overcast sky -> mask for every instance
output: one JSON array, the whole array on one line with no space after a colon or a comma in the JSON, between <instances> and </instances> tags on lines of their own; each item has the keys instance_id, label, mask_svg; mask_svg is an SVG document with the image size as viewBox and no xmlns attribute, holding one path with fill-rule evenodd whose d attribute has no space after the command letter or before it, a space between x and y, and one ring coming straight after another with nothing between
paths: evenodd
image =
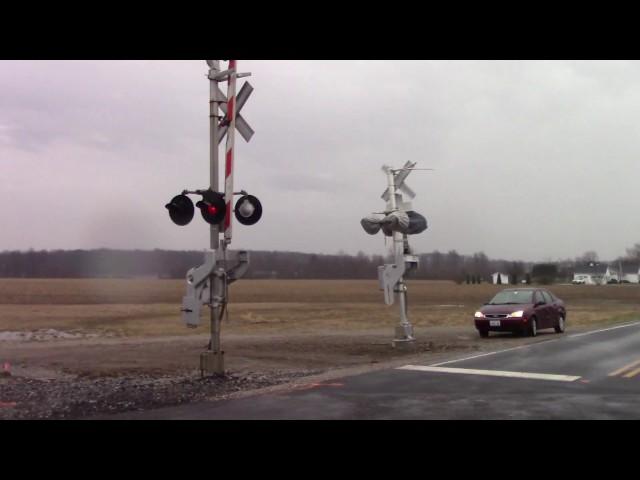
<instances>
[{"instance_id":1,"label":"overcast sky","mask_svg":"<svg viewBox=\"0 0 640 480\"><path fill-rule=\"evenodd\" d=\"M381 165L401 166L409 159L436 171L411 173L406 183L417 193L413 208L427 217L430 229L410 239L416 252L456 250L467 255L480 250L493 258L543 260L573 257L593 249L604 259L615 258L640 239L638 207L640 168L640 62L512 61L239 61L239 70L253 72L249 80L255 90L241 113L257 132L249 144L237 137L235 185L259 197L265 210L261 222L249 228L235 223L233 248L331 253L385 253L383 235L369 236L360 228L360 218L385 207L380 196L386 187ZM202 249L208 247L208 228L198 213L190 225L181 228L171 223L164 204L183 189L208 187L208 81L205 61L0 61L0 250L99 248Z\"/></svg>"}]
</instances>

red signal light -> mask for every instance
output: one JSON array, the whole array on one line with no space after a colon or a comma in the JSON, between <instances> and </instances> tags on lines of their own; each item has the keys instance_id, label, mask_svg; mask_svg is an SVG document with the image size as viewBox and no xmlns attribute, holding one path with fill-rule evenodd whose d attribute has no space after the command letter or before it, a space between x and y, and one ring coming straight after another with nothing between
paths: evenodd
<instances>
[{"instance_id":1,"label":"red signal light","mask_svg":"<svg viewBox=\"0 0 640 480\"><path fill-rule=\"evenodd\" d=\"M218 192L214 192L210 190L202 191L203 200L196 203L196 207L200 208L204 220L210 224L216 225L223 221L226 213L226 205L224 201L224 197Z\"/></svg>"}]
</instances>

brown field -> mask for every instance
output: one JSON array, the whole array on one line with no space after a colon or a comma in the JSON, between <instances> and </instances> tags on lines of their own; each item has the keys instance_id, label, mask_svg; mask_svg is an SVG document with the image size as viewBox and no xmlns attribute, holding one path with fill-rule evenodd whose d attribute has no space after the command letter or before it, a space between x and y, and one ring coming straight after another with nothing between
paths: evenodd
<instances>
[{"instance_id":1,"label":"brown field","mask_svg":"<svg viewBox=\"0 0 640 480\"><path fill-rule=\"evenodd\" d=\"M200 329L188 329L181 323L179 310L184 287L183 280L102 280L0 279L0 332L51 329L67 332L100 335L96 338L39 342L0 342L0 358L85 374L114 373L124 371L175 371L195 368L209 331L207 308ZM401 354L390 348L393 329L398 320L397 305L386 307L376 281L266 280L241 280L230 287L229 320L223 323L223 342L229 369L330 368L389 360ZM481 285L459 285L449 282L409 280L409 315L415 327L419 352L435 353L455 349L490 349L530 340L508 336L496 336L484 341L478 339L471 320L476 308L505 286ZM567 328L573 331L640 317L640 285L581 286L557 285L549 288L567 303Z\"/></svg>"},{"instance_id":2,"label":"brown field","mask_svg":"<svg viewBox=\"0 0 640 480\"><path fill-rule=\"evenodd\" d=\"M175 335L191 334L206 330L208 310L203 313L203 328L195 331L184 327L180 321L179 310L184 287L182 280L102 280L0 279L0 331L51 329L92 333L109 333L120 336ZM397 306L385 307L375 281L302 280L242 280L230 287L229 321L224 323L224 329L231 333L312 333L316 331L339 330L348 331L392 327L397 320ZM409 307L411 320L417 326L468 326L475 309L503 287L486 284L478 285L458 285L451 282L425 281L409 281ZM567 303L568 321L573 325L586 325L620 321L640 314L640 285L577 286L557 284L550 289Z\"/></svg>"}]
</instances>

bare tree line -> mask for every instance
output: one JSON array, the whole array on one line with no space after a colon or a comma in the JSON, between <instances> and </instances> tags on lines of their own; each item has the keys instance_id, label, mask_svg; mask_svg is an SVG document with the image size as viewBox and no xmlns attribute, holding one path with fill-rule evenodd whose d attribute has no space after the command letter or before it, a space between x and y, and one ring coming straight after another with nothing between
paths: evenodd
<instances>
[{"instance_id":1,"label":"bare tree line","mask_svg":"<svg viewBox=\"0 0 640 480\"><path fill-rule=\"evenodd\" d=\"M8 251L0 252L0 277L36 278L139 277L172 278L183 278L187 270L202 263L204 254L200 251L133 250L95 249L95 250ZM510 283L520 283L531 275L553 281L571 280L575 265L590 261L599 261L596 252L590 251L576 258L535 264L531 262L491 259L481 251L467 256L450 249L447 253L436 251L419 255L419 268L410 275L414 278L474 283L490 281L491 273L498 272L509 274ZM321 279L377 279L377 267L392 260L381 255L367 255L361 252L355 255L340 253L335 255L293 252L265 251L252 251L248 278ZM640 262L640 242L627 250L627 255L615 260Z\"/></svg>"},{"instance_id":2,"label":"bare tree line","mask_svg":"<svg viewBox=\"0 0 640 480\"><path fill-rule=\"evenodd\" d=\"M204 254L200 251L140 250L125 250L97 249L93 250L11 251L0 252L0 277L37 278L138 277L183 278L187 270L202 263ZM291 252L265 251L252 251L248 278L377 279L377 267L391 260L379 255L367 255L360 251L356 256L343 253L333 255ZM492 271L498 270L509 272L523 273L526 267L523 262L510 262L490 259L482 252L468 256L459 254L453 250L447 253L434 252L420 255L419 268L411 275L415 278L451 280L462 282L470 275L487 280Z\"/></svg>"}]
</instances>

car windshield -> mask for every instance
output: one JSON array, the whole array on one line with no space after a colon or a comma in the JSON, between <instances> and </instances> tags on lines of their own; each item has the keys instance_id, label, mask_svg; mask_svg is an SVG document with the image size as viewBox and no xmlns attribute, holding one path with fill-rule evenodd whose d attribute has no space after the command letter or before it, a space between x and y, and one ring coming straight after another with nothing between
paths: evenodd
<instances>
[{"instance_id":1,"label":"car windshield","mask_svg":"<svg viewBox=\"0 0 640 480\"><path fill-rule=\"evenodd\" d=\"M490 305L513 304L525 304L532 303L533 290L506 290L500 292L496 295L493 298L488 304Z\"/></svg>"}]
</instances>

